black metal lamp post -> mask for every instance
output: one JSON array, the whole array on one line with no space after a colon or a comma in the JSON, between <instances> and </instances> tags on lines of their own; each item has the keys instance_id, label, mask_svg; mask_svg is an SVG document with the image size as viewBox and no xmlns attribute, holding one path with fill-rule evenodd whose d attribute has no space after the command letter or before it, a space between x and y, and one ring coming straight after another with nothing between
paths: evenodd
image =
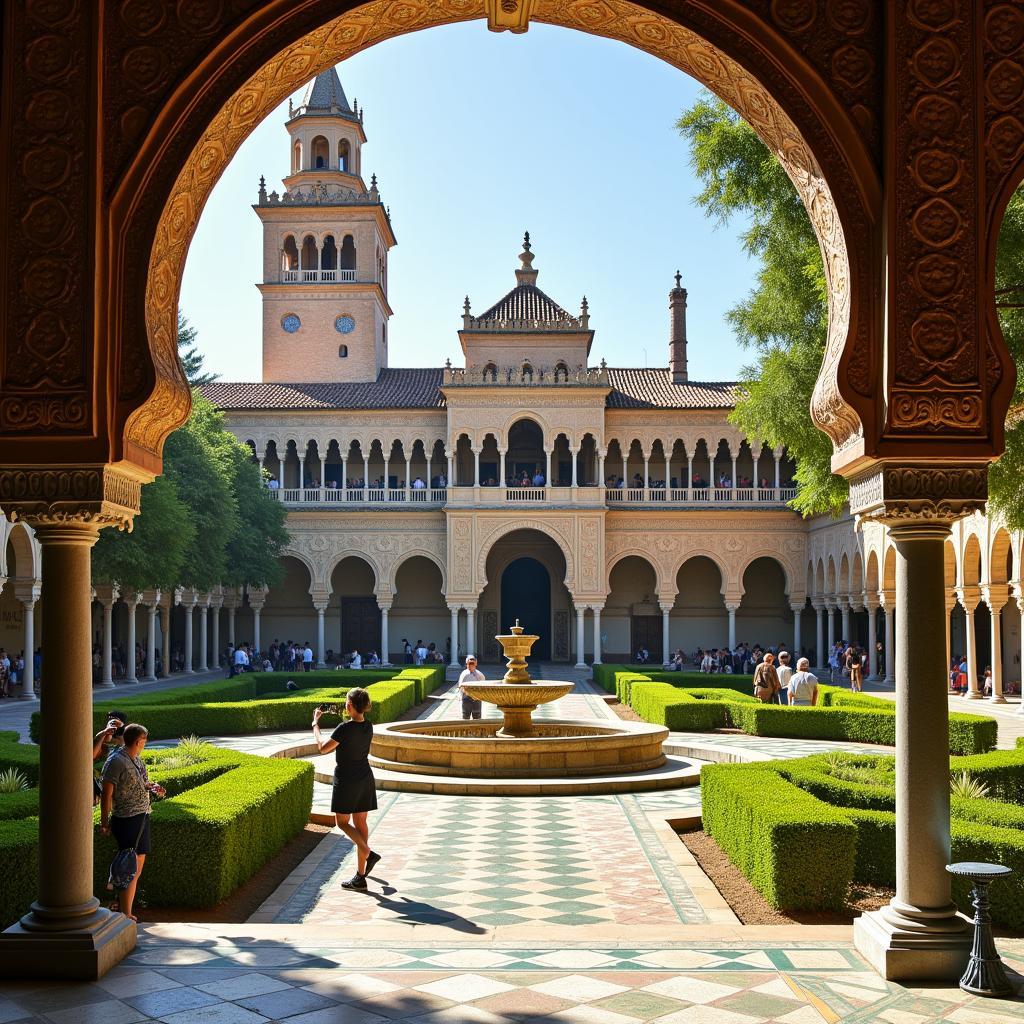
<instances>
[{"instance_id":1,"label":"black metal lamp post","mask_svg":"<svg viewBox=\"0 0 1024 1024\"><path fill-rule=\"evenodd\" d=\"M972 903L975 910L972 947L967 967L958 986L964 991L978 996L1001 997L1013 995L1014 990L1008 979L994 941L989 904L988 888L992 881L1012 875L1012 869L999 865L976 862L963 862L945 866L948 873L956 876L969 878L973 883Z\"/></svg>"}]
</instances>

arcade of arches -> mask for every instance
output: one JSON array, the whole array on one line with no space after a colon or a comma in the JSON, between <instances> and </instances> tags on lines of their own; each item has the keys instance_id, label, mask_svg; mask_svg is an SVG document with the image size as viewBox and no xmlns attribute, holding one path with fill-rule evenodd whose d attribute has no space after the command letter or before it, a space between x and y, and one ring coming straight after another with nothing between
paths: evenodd
<instances>
[{"instance_id":1,"label":"arcade of arches","mask_svg":"<svg viewBox=\"0 0 1024 1024\"><path fill-rule=\"evenodd\" d=\"M189 242L207 196L240 143L276 104L318 72L390 35L478 17L495 29L525 30L532 18L629 42L691 74L731 103L778 153L805 201L822 245L829 291L829 338L811 411L834 445L834 469L850 478L852 512L887 527L895 562L884 542L861 552L861 578L849 557L846 584L828 524L782 552L788 598L843 602L884 600L895 648L898 713L897 897L888 908L857 919L857 946L886 977L956 977L967 946L950 903L946 704L942 701L944 605L952 589L970 621L979 600L1004 611L1002 577L1020 579L1020 560L957 521L984 506L987 463L1000 452L1015 372L997 326L991 277L998 224L1024 169L1019 93L1024 16L1015 3L954 1L748 4L457 0L330 4L301 0L237 0L233 3L121 4L117 16L99 17L93 4L25 1L8 6L2 42L8 116L2 122L5 238L0 341L0 505L34 527L41 554L41 637L50 637L43 688L42 774L53 783L40 792L40 897L23 923L4 936L4 970L96 976L126 955L135 942L135 923L99 908L92 894L92 819L88 778L90 602L89 551L101 527L127 524L139 509L140 484L159 472L162 441L187 415L189 399L174 345L178 286ZM538 528L559 545L578 623L585 605L593 617L625 575L621 609L655 579L659 611L676 614L677 578L695 576L694 599L709 609L714 576L703 563L687 568L684 553L714 559L715 544L684 552L671 529L646 523L629 536L634 513L593 509L603 531L580 513L558 528L559 512L461 511L423 529L452 539L438 566L449 608L474 601L488 583L489 553L511 528ZM400 542L381 517L354 548L373 569L378 600L397 597ZM755 515L750 538L719 565L725 602L741 616L748 556L765 557ZM306 559L318 601L352 598L334 572L348 548L328 549ZM617 562L647 552L650 566L609 580ZM1003 616L991 615L993 640Z\"/></svg>"}]
</instances>

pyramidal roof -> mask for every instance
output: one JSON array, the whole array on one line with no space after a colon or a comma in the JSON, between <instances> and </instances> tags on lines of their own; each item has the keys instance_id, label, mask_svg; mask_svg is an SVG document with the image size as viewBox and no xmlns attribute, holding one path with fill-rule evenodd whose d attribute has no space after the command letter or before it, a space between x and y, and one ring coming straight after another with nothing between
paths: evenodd
<instances>
[{"instance_id":1,"label":"pyramidal roof","mask_svg":"<svg viewBox=\"0 0 1024 1024\"><path fill-rule=\"evenodd\" d=\"M477 322L532 321L538 324L553 323L563 324L579 319L558 304L536 285L538 271L532 267L534 256L531 250L529 232L524 235L524 247L520 257L522 265L516 272L517 285L501 299L483 313L473 319Z\"/></svg>"},{"instance_id":2,"label":"pyramidal roof","mask_svg":"<svg viewBox=\"0 0 1024 1024\"><path fill-rule=\"evenodd\" d=\"M310 115L340 115L352 118L356 116L345 95L336 68L332 66L319 74L308 84L301 103L294 109L293 116Z\"/></svg>"}]
</instances>

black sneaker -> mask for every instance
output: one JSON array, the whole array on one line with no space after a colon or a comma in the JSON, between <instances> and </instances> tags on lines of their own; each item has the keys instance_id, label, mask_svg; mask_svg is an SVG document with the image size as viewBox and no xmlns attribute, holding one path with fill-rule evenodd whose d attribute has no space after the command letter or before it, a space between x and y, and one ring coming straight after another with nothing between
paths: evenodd
<instances>
[{"instance_id":1,"label":"black sneaker","mask_svg":"<svg viewBox=\"0 0 1024 1024\"><path fill-rule=\"evenodd\" d=\"M370 874L372 870L381 859L381 855L372 851L367 855L366 866L363 875L366 876Z\"/></svg>"},{"instance_id":2,"label":"black sneaker","mask_svg":"<svg viewBox=\"0 0 1024 1024\"><path fill-rule=\"evenodd\" d=\"M362 891L367 889L367 883L364 877L357 872L352 878L345 882L341 883L341 887L350 890L357 890Z\"/></svg>"}]
</instances>

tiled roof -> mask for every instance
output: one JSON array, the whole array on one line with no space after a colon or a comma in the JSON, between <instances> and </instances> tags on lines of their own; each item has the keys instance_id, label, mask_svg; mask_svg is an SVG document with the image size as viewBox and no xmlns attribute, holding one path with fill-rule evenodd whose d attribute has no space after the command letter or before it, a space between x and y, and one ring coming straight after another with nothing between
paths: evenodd
<instances>
[{"instance_id":1,"label":"tiled roof","mask_svg":"<svg viewBox=\"0 0 1024 1024\"><path fill-rule=\"evenodd\" d=\"M226 410L362 410L418 408L444 408L445 402L440 390L444 373L441 368L392 368L382 370L377 382L357 383L303 383L214 382L201 388L203 395L219 408ZM622 409L662 408L667 409L731 409L741 393L741 385L729 382L704 382L672 383L667 368L609 368L607 372L611 389L606 401L607 408Z\"/></svg>"},{"instance_id":2,"label":"tiled roof","mask_svg":"<svg viewBox=\"0 0 1024 1024\"><path fill-rule=\"evenodd\" d=\"M245 382L235 383L216 381L203 387L201 391L206 398L219 408L229 410L273 410L439 408L445 405L439 390L443 374L443 369L390 368L382 370L377 381L362 383L273 383Z\"/></svg>"},{"instance_id":3,"label":"tiled roof","mask_svg":"<svg viewBox=\"0 0 1024 1024\"><path fill-rule=\"evenodd\" d=\"M606 403L608 408L632 409L649 408L701 409L728 409L733 407L742 393L741 386L733 382L691 382L674 384L667 368L607 368L611 390Z\"/></svg>"},{"instance_id":4,"label":"tiled roof","mask_svg":"<svg viewBox=\"0 0 1024 1024\"><path fill-rule=\"evenodd\" d=\"M563 322L572 316L534 284L520 284L476 319L491 321L521 320L545 322Z\"/></svg>"},{"instance_id":5,"label":"tiled roof","mask_svg":"<svg viewBox=\"0 0 1024 1024\"><path fill-rule=\"evenodd\" d=\"M320 114L338 112L349 115L354 114L344 93L336 68L332 67L317 75L315 79L308 84L301 103L295 112L303 114Z\"/></svg>"}]
</instances>

